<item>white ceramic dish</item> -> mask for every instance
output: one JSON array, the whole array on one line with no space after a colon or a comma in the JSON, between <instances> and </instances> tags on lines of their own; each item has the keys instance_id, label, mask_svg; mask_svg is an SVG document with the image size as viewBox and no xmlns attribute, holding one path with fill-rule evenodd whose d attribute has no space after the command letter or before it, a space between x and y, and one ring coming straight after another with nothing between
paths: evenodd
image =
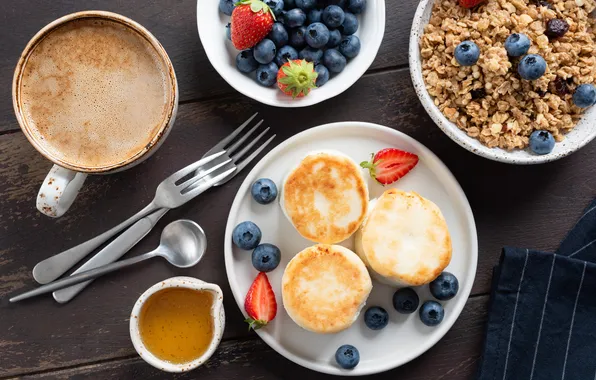
<instances>
[{"instance_id":1,"label":"white ceramic dish","mask_svg":"<svg viewBox=\"0 0 596 380\"><path fill-rule=\"evenodd\" d=\"M596 122L596 107L592 107L585 112L581 120L571 132L567 134L565 140L556 144L552 152L546 155L535 155L529 149L509 151L498 148L489 148L483 145L477 140L469 136L446 118L434 103L433 99L427 92L422 75L419 39L430 19L432 8L435 0L422 0L419 4L412 25L409 46L409 63L412 80L417 94L424 108L436 124L452 139L461 146L478 155L493 160L513 164L536 164L554 161L570 154L580 149L596 137L596 128L593 127Z\"/></svg>"},{"instance_id":2,"label":"white ceramic dish","mask_svg":"<svg viewBox=\"0 0 596 380\"><path fill-rule=\"evenodd\" d=\"M277 317L270 325L257 331L260 337L276 351L298 364L316 371L338 375L362 375L382 372L401 365L415 358L433 346L451 327L463 308L471 290L475 275L477 259L477 236L473 215L466 197L456 180L440 160L425 147L405 134L380 125L358 122L340 122L313 128L288 139L265 156L248 175L239 190L231 208L225 235L225 260L228 279L238 307L244 312L244 297L257 273L251 263L251 253L233 247L231 235L235 226L242 221L251 220L261 227L263 236L261 241L277 245L283 254L280 266L268 274L278 303ZM269 177L279 185L290 168L310 151L328 149L343 152L359 162L370 158L370 154L386 147L395 147L418 154L421 160L415 169L392 186L417 192L435 202L441 209L447 221L453 241L453 258L447 270L455 274L460 282L460 292L455 298L444 303L446 314L443 323L433 328L423 325L417 313L406 315L397 314L392 305L392 295L397 289L375 282L366 306L378 305L386 309L390 316L390 323L384 330L372 331L365 326L362 315L349 329L335 335L320 335L303 330L292 321L282 306L281 281L285 266L296 253L313 244L300 236L283 214L277 202L265 206L255 203L250 194L250 187L257 178ZM343 344L352 344L360 350L361 362L354 370L342 370L334 361L335 350ZM369 178L370 198L377 197L386 189ZM416 289L422 301L432 299L427 286ZM353 249L353 237L341 244Z\"/></svg>"},{"instance_id":3,"label":"white ceramic dish","mask_svg":"<svg viewBox=\"0 0 596 380\"><path fill-rule=\"evenodd\" d=\"M141 295L135 304L132 311L129 324L130 334L135 349L141 358L154 367L163 371L175 373L190 371L200 366L210 358L217 348L221 341L225 326L225 312L223 306L223 293L218 285L205 282L196 278L180 276L167 279L152 286ZM200 357L190 362L181 364L175 364L158 358L151 353L144 345L139 332L139 319L141 310L143 305L148 298L155 293L162 290L175 287L186 288L201 291L207 291L213 294L213 304L211 309L211 313L214 329L213 334L213 338L206 352Z\"/></svg>"},{"instance_id":4,"label":"white ceramic dish","mask_svg":"<svg viewBox=\"0 0 596 380\"><path fill-rule=\"evenodd\" d=\"M254 78L254 73L247 75L237 71L235 60L239 52L226 37L225 27L231 18L220 12L218 8L218 1L212 0L197 0L197 22L199 35L206 54L216 71L234 88L239 92L264 104L280 107L301 107L313 105L338 95L346 90L358 80L370 66L375 58L383 38L385 26L385 0L369 0L365 12L359 16L359 28L356 34L361 39L361 50L358 56L349 61L344 71L332 78L322 87L311 92L307 97L295 99L285 95L275 86L269 88L259 85Z\"/></svg>"}]
</instances>

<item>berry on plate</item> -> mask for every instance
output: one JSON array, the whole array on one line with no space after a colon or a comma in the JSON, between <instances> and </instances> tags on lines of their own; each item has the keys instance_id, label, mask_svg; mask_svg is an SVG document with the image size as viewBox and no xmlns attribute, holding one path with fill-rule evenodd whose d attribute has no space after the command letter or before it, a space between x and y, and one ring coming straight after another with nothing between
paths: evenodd
<instances>
[{"instance_id":1,"label":"berry on plate","mask_svg":"<svg viewBox=\"0 0 596 380\"><path fill-rule=\"evenodd\" d=\"M220 0L219 3L219 10L223 13L229 16L232 15L235 5L235 0Z\"/></svg>"},{"instance_id":2,"label":"berry on plate","mask_svg":"<svg viewBox=\"0 0 596 380\"><path fill-rule=\"evenodd\" d=\"M373 330L380 330L387 326L389 317L387 311L381 307L374 306L367 309L364 316L364 320L367 327Z\"/></svg>"},{"instance_id":3,"label":"berry on plate","mask_svg":"<svg viewBox=\"0 0 596 380\"><path fill-rule=\"evenodd\" d=\"M280 67L282 66L290 60L294 60L298 58L299 56L297 51L292 47L288 45L286 45L281 48L278 52L275 59L275 63Z\"/></svg>"},{"instance_id":4,"label":"berry on plate","mask_svg":"<svg viewBox=\"0 0 596 380\"><path fill-rule=\"evenodd\" d=\"M323 10L322 16L322 20L325 25L329 28L336 28L343 24L345 18L345 14L344 10L340 7L336 5L330 5Z\"/></svg>"},{"instance_id":5,"label":"berry on plate","mask_svg":"<svg viewBox=\"0 0 596 380\"><path fill-rule=\"evenodd\" d=\"M298 58L303 59L309 62L313 62L316 66L317 65L321 62L323 55L323 50L319 49L316 49L309 46L307 46L299 52L298 57Z\"/></svg>"},{"instance_id":6,"label":"berry on plate","mask_svg":"<svg viewBox=\"0 0 596 380\"><path fill-rule=\"evenodd\" d=\"M253 47L265 37L271 30L275 19L272 11L266 4L259 0L241 0L234 9L231 18L231 26L232 42L236 49L241 50Z\"/></svg>"},{"instance_id":7,"label":"berry on plate","mask_svg":"<svg viewBox=\"0 0 596 380\"><path fill-rule=\"evenodd\" d=\"M340 43L342 38L341 33L339 30L335 29L334 30L330 30L330 37L328 42L326 46L328 48L336 48L339 44Z\"/></svg>"},{"instance_id":8,"label":"berry on plate","mask_svg":"<svg viewBox=\"0 0 596 380\"><path fill-rule=\"evenodd\" d=\"M359 26L357 17L352 13L346 12L344 22L338 28L338 29L341 33L342 34L347 35L351 35L355 33L358 29L358 25Z\"/></svg>"},{"instance_id":9,"label":"berry on plate","mask_svg":"<svg viewBox=\"0 0 596 380\"><path fill-rule=\"evenodd\" d=\"M360 41L358 37L354 35L348 35L342 39L339 45L339 50L341 54L347 58L354 58L359 54L361 46Z\"/></svg>"},{"instance_id":10,"label":"berry on plate","mask_svg":"<svg viewBox=\"0 0 596 380\"><path fill-rule=\"evenodd\" d=\"M294 8L286 12L284 16L284 20L287 27L293 28L298 27L304 25L306 18L306 14L302 9L298 8Z\"/></svg>"},{"instance_id":11,"label":"berry on plate","mask_svg":"<svg viewBox=\"0 0 596 380\"><path fill-rule=\"evenodd\" d=\"M340 73L345 67L347 63L346 58L336 49L329 49L324 52L323 58L323 62L330 72L336 73Z\"/></svg>"},{"instance_id":12,"label":"berry on plate","mask_svg":"<svg viewBox=\"0 0 596 380\"><path fill-rule=\"evenodd\" d=\"M365 10L366 6L367 0L349 0L348 3L347 7L349 11L355 14L359 14L363 12Z\"/></svg>"},{"instance_id":13,"label":"berry on plate","mask_svg":"<svg viewBox=\"0 0 596 380\"><path fill-rule=\"evenodd\" d=\"M284 8L284 1L282 0L265 0L265 2L270 8L273 12L276 17L280 15Z\"/></svg>"},{"instance_id":14,"label":"berry on plate","mask_svg":"<svg viewBox=\"0 0 596 380\"><path fill-rule=\"evenodd\" d=\"M318 64L316 65L315 66L315 71L316 71L318 75L315 83L317 87L320 87L327 83L329 79L329 72L327 68L322 64Z\"/></svg>"},{"instance_id":15,"label":"berry on plate","mask_svg":"<svg viewBox=\"0 0 596 380\"><path fill-rule=\"evenodd\" d=\"M278 49L286 45L289 40L289 36L287 31L283 24L279 22L275 22L273 26L271 31L267 37L269 39L274 42L274 43Z\"/></svg>"},{"instance_id":16,"label":"berry on plate","mask_svg":"<svg viewBox=\"0 0 596 380\"><path fill-rule=\"evenodd\" d=\"M456 48L454 52L454 56L457 62L462 66L470 66L474 65L478 61L480 54L480 50L478 46L474 42L470 41L462 41Z\"/></svg>"},{"instance_id":17,"label":"berry on plate","mask_svg":"<svg viewBox=\"0 0 596 380\"><path fill-rule=\"evenodd\" d=\"M529 38L524 34L518 33L514 33L509 35L506 40L504 45L508 55L512 57L518 57L523 55L527 53L530 47L531 43Z\"/></svg>"},{"instance_id":18,"label":"berry on plate","mask_svg":"<svg viewBox=\"0 0 596 380\"><path fill-rule=\"evenodd\" d=\"M322 16L322 10L320 9L313 9L309 11L307 15L307 20L309 24L311 24L317 22L321 22Z\"/></svg>"},{"instance_id":19,"label":"berry on plate","mask_svg":"<svg viewBox=\"0 0 596 380\"><path fill-rule=\"evenodd\" d=\"M246 250L251 250L255 248L259 245L262 235L261 231L258 226L254 223L250 221L246 221L237 225L234 229L232 233L232 239L234 244L240 248Z\"/></svg>"},{"instance_id":20,"label":"berry on plate","mask_svg":"<svg viewBox=\"0 0 596 380\"><path fill-rule=\"evenodd\" d=\"M548 131L541 130L537 130L532 132L529 139L529 145L531 150L536 154L540 155L544 155L550 153L553 149L555 145L555 140L552 134Z\"/></svg>"},{"instance_id":21,"label":"berry on plate","mask_svg":"<svg viewBox=\"0 0 596 380\"><path fill-rule=\"evenodd\" d=\"M260 245L256 247L252 253L251 258L252 264L254 268L258 271L263 272L269 272L277 268L280 262L281 258L281 253L278 247L272 244L265 243Z\"/></svg>"},{"instance_id":22,"label":"berry on plate","mask_svg":"<svg viewBox=\"0 0 596 380\"><path fill-rule=\"evenodd\" d=\"M278 192L276 185L272 180L265 178L261 178L254 182L251 188L251 194L253 198L257 203L262 204L268 204L272 202L276 199Z\"/></svg>"},{"instance_id":23,"label":"berry on plate","mask_svg":"<svg viewBox=\"0 0 596 380\"><path fill-rule=\"evenodd\" d=\"M458 292L459 288L459 284L458 280L455 275L449 272L442 272L438 277L429 284L429 288L431 293L436 299L441 300L449 300L453 298Z\"/></svg>"},{"instance_id":24,"label":"berry on plate","mask_svg":"<svg viewBox=\"0 0 596 380\"><path fill-rule=\"evenodd\" d=\"M390 184L398 180L404 176L415 167L419 160L417 155L394 148L386 148L372 155L372 161L364 161L360 164L363 168L368 169L372 178L384 185Z\"/></svg>"},{"instance_id":25,"label":"berry on plate","mask_svg":"<svg viewBox=\"0 0 596 380\"><path fill-rule=\"evenodd\" d=\"M266 274L262 272L260 272L253 282L246 296L244 306L249 318L244 320L249 324L249 328L256 330L265 326L276 317L277 305L274 292L273 291Z\"/></svg>"},{"instance_id":26,"label":"berry on plate","mask_svg":"<svg viewBox=\"0 0 596 380\"><path fill-rule=\"evenodd\" d=\"M277 79L278 86L282 92L293 97L293 98L302 97L309 94L311 89L316 87L315 83L318 74L314 71L314 64L305 60L294 60L286 63L278 70Z\"/></svg>"},{"instance_id":27,"label":"berry on plate","mask_svg":"<svg viewBox=\"0 0 596 380\"><path fill-rule=\"evenodd\" d=\"M459 0L459 5L465 8L469 8L468 9L472 8L485 1L486 0Z\"/></svg>"},{"instance_id":28,"label":"berry on plate","mask_svg":"<svg viewBox=\"0 0 596 380\"><path fill-rule=\"evenodd\" d=\"M576 106L582 108L586 108L591 106L596 103L596 87L592 84L580 84L575 90L573 97L573 101Z\"/></svg>"},{"instance_id":29,"label":"berry on plate","mask_svg":"<svg viewBox=\"0 0 596 380\"><path fill-rule=\"evenodd\" d=\"M402 314L410 314L414 312L418 308L419 304L419 298L416 292L411 288L401 288L396 291L393 296L393 305L396 311Z\"/></svg>"},{"instance_id":30,"label":"berry on plate","mask_svg":"<svg viewBox=\"0 0 596 380\"><path fill-rule=\"evenodd\" d=\"M328 42L330 37L329 30L323 23L317 22L310 25L306 28L305 40L308 45L314 48L321 48L325 46Z\"/></svg>"},{"instance_id":31,"label":"berry on plate","mask_svg":"<svg viewBox=\"0 0 596 380\"><path fill-rule=\"evenodd\" d=\"M277 53L276 48L274 42L268 39L264 39L255 45L253 52L255 60L261 64L267 64L273 61Z\"/></svg>"},{"instance_id":32,"label":"berry on plate","mask_svg":"<svg viewBox=\"0 0 596 380\"><path fill-rule=\"evenodd\" d=\"M542 56L534 54L530 54L523 57L520 61L517 69L519 74L522 79L529 80L535 80L540 78L545 73L547 66L546 62Z\"/></svg>"},{"instance_id":33,"label":"berry on plate","mask_svg":"<svg viewBox=\"0 0 596 380\"><path fill-rule=\"evenodd\" d=\"M259 64L254 58L252 49L242 50L237 56L236 59L236 63L237 69L241 72L245 73L249 73L254 71L258 68Z\"/></svg>"},{"instance_id":34,"label":"berry on plate","mask_svg":"<svg viewBox=\"0 0 596 380\"><path fill-rule=\"evenodd\" d=\"M256 79L259 84L266 87L269 87L276 83L276 78L278 67L273 61L268 64L264 65L259 65L256 71Z\"/></svg>"},{"instance_id":35,"label":"berry on plate","mask_svg":"<svg viewBox=\"0 0 596 380\"><path fill-rule=\"evenodd\" d=\"M420 318L423 323L428 326L435 326L441 323L444 317L445 312L443 306L439 303L435 301L425 301L421 307L419 313Z\"/></svg>"},{"instance_id":36,"label":"berry on plate","mask_svg":"<svg viewBox=\"0 0 596 380\"><path fill-rule=\"evenodd\" d=\"M305 38L306 31L306 27L302 26L293 30L290 35L290 45L296 49L300 49L306 45Z\"/></svg>"},{"instance_id":37,"label":"berry on plate","mask_svg":"<svg viewBox=\"0 0 596 380\"><path fill-rule=\"evenodd\" d=\"M231 41L231 23L228 23L226 26L226 35L227 39Z\"/></svg>"},{"instance_id":38,"label":"berry on plate","mask_svg":"<svg viewBox=\"0 0 596 380\"><path fill-rule=\"evenodd\" d=\"M355 368L358 364L360 359L359 351L355 347L351 345L343 345L337 349L335 356L336 361L341 368L347 369L351 369Z\"/></svg>"},{"instance_id":39,"label":"berry on plate","mask_svg":"<svg viewBox=\"0 0 596 380\"><path fill-rule=\"evenodd\" d=\"M316 0L295 0L296 7L297 7L305 11L307 11L315 7L316 3Z\"/></svg>"}]
</instances>

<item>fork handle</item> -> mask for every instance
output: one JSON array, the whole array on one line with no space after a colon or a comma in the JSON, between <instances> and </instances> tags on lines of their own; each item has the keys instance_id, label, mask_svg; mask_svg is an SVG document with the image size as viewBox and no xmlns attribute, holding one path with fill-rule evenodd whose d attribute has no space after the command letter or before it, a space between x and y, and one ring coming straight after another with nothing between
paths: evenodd
<instances>
[{"instance_id":1,"label":"fork handle","mask_svg":"<svg viewBox=\"0 0 596 380\"><path fill-rule=\"evenodd\" d=\"M71 276L103 266L114 262L120 258L149 233L161 218L169 209L163 208L141 219L134 224L121 234L109 244L81 266L73 272ZM75 285L57 290L53 292L53 296L56 301L60 303L64 303L68 302L88 286L93 280L88 281L79 283Z\"/></svg>"},{"instance_id":2,"label":"fork handle","mask_svg":"<svg viewBox=\"0 0 596 380\"><path fill-rule=\"evenodd\" d=\"M65 273L78 262L98 247L114 236L140 219L157 210L159 207L152 201L150 204L125 221L96 237L44 260L38 263L33 270L33 276L36 281L41 284L46 284L55 280Z\"/></svg>"}]
</instances>

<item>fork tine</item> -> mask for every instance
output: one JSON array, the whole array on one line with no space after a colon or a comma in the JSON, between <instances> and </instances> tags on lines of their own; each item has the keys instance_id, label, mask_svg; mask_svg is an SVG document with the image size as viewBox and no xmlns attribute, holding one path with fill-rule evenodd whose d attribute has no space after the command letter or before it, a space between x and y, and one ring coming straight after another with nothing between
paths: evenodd
<instances>
[{"instance_id":1,"label":"fork tine","mask_svg":"<svg viewBox=\"0 0 596 380\"><path fill-rule=\"evenodd\" d=\"M187 192L182 194L182 196L188 198L192 198L200 194L210 188L214 186L220 181L224 179L235 171L237 170L234 166L233 168L229 169L207 181L194 188ZM188 187L195 185L193 184Z\"/></svg>"},{"instance_id":2,"label":"fork tine","mask_svg":"<svg viewBox=\"0 0 596 380\"><path fill-rule=\"evenodd\" d=\"M242 162L236 165L237 171L238 172L239 172L243 169L254 159L262 152L265 148L276 136L275 134L272 136L249 156L243 160L242 161Z\"/></svg>"},{"instance_id":3,"label":"fork tine","mask_svg":"<svg viewBox=\"0 0 596 380\"><path fill-rule=\"evenodd\" d=\"M229 148L225 149L229 157L230 156L231 156L233 152L237 150L256 130L263 122L263 120L261 120L252 128L238 140L231 146Z\"/></svg>"},{"instance_id":4,"label":"fork tine","mask_svg":"<svg viewBox=\"0 0 596 380\"><path fill-rule=\"evenodd\" d=\"M169 176L166 180L170 180L173 182L175 182L207 163L208 163L221 156L226 152L222 151L217 153L210 155L183 168Z\"/></svg>"},{"instance_id":5,"label":"fork tine","mask_svg":"<svg viewBox=\"0 0 596 380\"><path fill-rule=\"evenodd\" d=\"M201 179L220 168L232 162L232 160L233 159L229 158L224 161L206 170L201 170L195 171L194 176L177 185L177 187L181 187L186 188L190 186Z\"/></svg>"},{"instance_id":6,"label":"fork tine","mask_svg":"<svg viewBox=\"0 0 596 380\"><path fill-rule=\"evenodd\" d=\"M231 157L235 163L247 153L269 130L270 128L268 127L264 130L248 144L239 152L236 154L231 156Z\"/></svg>"},{"instance_id":7,"label":"fork tine","mask_svg":"<svg viewBox=\"0 0 596 380\"><path fill-rule=\"evenodd\" d=\"M230 143L237 135L241 133L244 129L258 114L258 112L256 112L239 127L226 137L210 149L205 155L214 154L212 153L218 152L224 149L226 145Z\"/></svg>"}]
</instances>

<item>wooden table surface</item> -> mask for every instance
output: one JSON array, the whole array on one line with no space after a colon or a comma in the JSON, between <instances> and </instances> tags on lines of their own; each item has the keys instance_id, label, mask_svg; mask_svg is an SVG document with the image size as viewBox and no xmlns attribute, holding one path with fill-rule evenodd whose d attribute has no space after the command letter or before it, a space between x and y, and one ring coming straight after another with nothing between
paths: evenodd
<instances>
[{"instance_id":1,"label":"wooden table surface","mask_svg":"<svg viewBox=\"0 0 596 380\"><path fill-rule=\"evenodd\" d=\"M596 192L595 143L556 163L537 166L512 166L489 161L461 149L436 127L420 105L410 80L407 56L409 30L417 0L388 0L385 36L379 54L369 71L344 94L316 106L293 110L267 107L235 92L211 67L199 41L196 24L196 0L149 1L91 0L42 0L0 1L0 137L0 378L158 379L171 377L152 368L137 357L128 334L128 319L133 303L143 291L160 280L177 275L188 275L219 284L224 291L227 322L224 342L206 366L188 374L171 376L178 379L321 379L326 377L298 366L274 352L247 328L231 293L224 269L223 246L225 223L234 195L247 172L167 215L152 232L128 254L136 255L156 246L161 228L171 221L182 217L192 219L203 225L211 245L207 255L197 267L185 270L174 269L161 260L150 261L129 270L98 279L73 301L61 306L48 296L13 305L8 303L8 296L35 287L31 272L36 262L86 240L127 218L151 200L157 185L165 176L193 161L255 111L259 111L278 136L274 145L312 126L335 121L358 120L386 125L409 134L435 152L449 167L466 192L475 215L479 239L478 269L471 297L457 322L440 342L421 357L400 368L373 377L377 379L473 379L481 351L492 267L497 263L502 245L530 247L553 251ZM11 99L11 81L16 60L29 39L43 26L66 13L88 9L103 9L126 15L144 25L160 40L172 59L179 80L181 101L175 127L162 148L145 163L118 175L90 177L70 212L56 221L40 214L35 207L36 192L51 166L25 139L14 116Z\"/></svg>"}]
</instances>

